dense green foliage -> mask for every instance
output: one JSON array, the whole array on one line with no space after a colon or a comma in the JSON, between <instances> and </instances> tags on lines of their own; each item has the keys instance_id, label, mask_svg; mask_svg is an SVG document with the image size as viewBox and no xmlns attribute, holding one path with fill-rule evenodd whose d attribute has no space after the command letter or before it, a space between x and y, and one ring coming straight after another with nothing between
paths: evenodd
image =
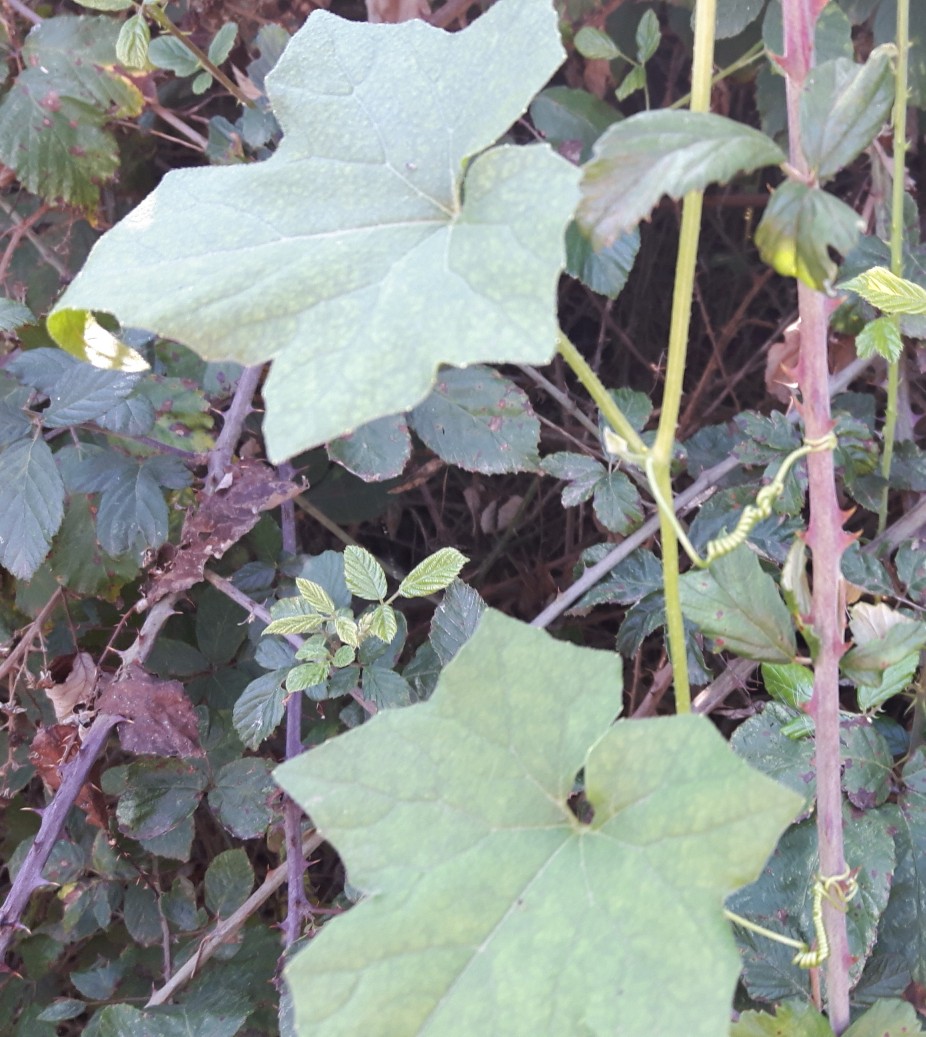
<instances>
[{"instance_id":1,"label":"dense green foliage","mask_svg":"<svg viewBox=\"0 0 926 1037\"><path fill-rule=\"evenodd\" d=\"M692 4L585 0L308 4L298 15L212 4L82 0L83 8L12 5L2 27L0 254L0 553L2 884L0 1010L14 1035L442 1034L831 1034L845 1028L829 987L840 968L852 998L850 1037L922 1032L926 985L926 703L919 661L926 644L926 556L919 542L926 464L919 427L926 282L915 164L893 203L888 133L900 59L893 0L832 0L816 21L816 60L791 107L784 86L796 81L794 0L717 0L714 111L686 110ZM656 420L673 404L663 372L679 206L707 194L684 397L670 440L674 505L660 476ZM842 608L833 687L836 797L848 871L824 876L815 813L824 810L819 672L828 647L815 592L838 581ZM794 345L794 278L818 301L832 293L833 434L809 436L817 385ZM825 573L807 466L832 450L836 479L842 576ZM926 16L915 6L909 28L909 126L926 103ZM824 972L814 965L833 913L846 914L847 956ZM667 692L684 661L701 716L674 716ZM691 561L675 591L665 541L674 531ZM908 374L902 396L883 395L884 359ZM673 608L685 613L681 657L670 639Z\"/></svg>"}]
</instances>

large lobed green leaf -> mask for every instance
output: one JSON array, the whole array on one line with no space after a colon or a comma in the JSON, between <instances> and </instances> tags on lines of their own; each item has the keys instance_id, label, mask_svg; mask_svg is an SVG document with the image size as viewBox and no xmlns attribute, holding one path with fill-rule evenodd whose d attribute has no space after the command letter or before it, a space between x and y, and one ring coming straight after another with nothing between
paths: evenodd
<instances>
[{"instance_id":1,"label":"large lobed green leaf","mask_svg":"<svg viewBox=\"0 0 926 1037\"><path fill-rule=\"evenodd\" d=\"M429 702L385 714L277 769L277 778L342 854L351 883L369 894L359 906L326 926L286 971L302 1032L325 1037L494 1034L503 1037L614 1034L645 1037L658 1033L725 1036L739 962L720 907L725 894L756 876L781 830L800 806L800 799L745 766L702 717L611 723L620 706L620 662L614 655L554 641L547 635L489 610L446 670ZM581 767L593 820L583 824L568 805Z\"/></svg>"},{"instance_id":2,"label":"large lobed green leaf","mask_svg":"<svg viewBox=\"0 0 926 1037\"><path fill-rule=\"evenodd\" d=\"M285 137L274 157L259 165L175 171L140 206L102 238L48 322L61 345L79 351L80 311L98 309L189 345L206 358L232 358L248 365L275 359L265 388L267 449L276 461L388 414L410 409L427 395L440 362L462 366L479 361L547 362L553 354L557 333L555 285L564 263L563 231L575 207L578 170L545 146L487 148L510 126L563 59L555 13L548 0L502 0L465 31L450 35L416 20L397 25L352 23L318 10L292 40L266 85Z\"/></svg>"}]
</instances>

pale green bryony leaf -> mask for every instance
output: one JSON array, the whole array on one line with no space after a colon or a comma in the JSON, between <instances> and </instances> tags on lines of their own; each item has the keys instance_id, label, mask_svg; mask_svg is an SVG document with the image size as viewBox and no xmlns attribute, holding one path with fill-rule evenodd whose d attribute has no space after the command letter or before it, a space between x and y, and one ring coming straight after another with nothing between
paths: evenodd
<instances>
[{"instance_id":1,"label":"pale green bryony leaf","mask_svg":"<svg viewBox=\"0 0 926 1037\"><path fill-rule=\"evenodd\" d=\"M784 276L796 277L816 290L830 289L838 266L830 254L831 249L845 256L855 245L863 224L856 212L833 195L819 188L788 180L774 191L755 235L755 240L763 260Z\"/></svg>"},{"instance_id":2,"label":"pale green bryony leaf","mask_svg":"<svg viewBox=\"0 0 926 1037\"><path fill-rule=\"evenodd\" d=\"M911 281L894 274L884 266L874 266L850 280L841 283L836 287L839 292L853 291L872 305L889 315L926 315L926 289Z\"/></svg>"},{"instance_id":3,"label":"pale green bryony leaf","mask_svg":"<svg viewBox=\"0 0 926 1037\"><path fill-rule=\"evenodd\" d=\"M301 691L322 684L327 680L329 669L327 662L307 662L294 667L289 672L285 682L287 691L292 692Z\"/></svg>"},{"instance_id":4,"label":"pale green bryony leaf","mask_svg":"<svg viewBox=\"0 0 926 1037\"><path fill-rule=\"evenodd\" d=\"M897 361L901 354L903 349L903 341L896 321L890 317L881 317L867 323L856 337L856 350L859 357L868 358L879 356L891 362Z\"/></svg>"},{"instance_id":5,"label":"pale green bryony leaf","mask_svg":"<svg viewBox=\"0 0 926 1037\"><path fill-rule=\"evenodd\" d=\"M332 599L321 585L305 578L297 577L295 582L300 595L315 609L320 613L327 615L335 612L336 606Z\"/></svg>"},{"instance_id":6,"label":"pale green bryony leaf","mask_svg":"<svg viewBox=\"0 0 926 1037\"><path fill-rule=\"evenodd\" d=\"M218 31L210 43L207 54L210 61L217 66L223 64L228 57L237 39L238 27L235 22L226 22Z\"/></svg>"},{"instance_id":7,"label":"pale green bryony leaf","mask_svg":"<svg viewBox=\"0 0 926 1037\"><path fill-rule=\"evenodd\" d=\"M691 190L702 189L714 182L724 183L738 173L782 163L786 158L780 148L761 132L719 115L663 110L640 113L607 128L595 145L592 159L585 165L578 219L597 248L604 247L648 217L663 194L678 199Z\"/></svg>"},{"instance_id":8,"label":"pale green bryony leaf","mask_svg":"<svg viewBox=\"0 0 926 1037\"><path fill-rule=\"evenodd\" d=\"M747 546L743 546L720 558L707 570L691 571L681 577L681 598L684 613L703 633L712 639L717 650L725 650L759 661L778 663L792 662L797 654L795 636L787 606L783 602L773 579L763 571L755 554Z\"/></svg>"},{"instance_id":9,"label":"pale green bryony leaf","mask_svg":"<svg viewBox=\"0 0 926 1037\"><path fill-rule=\"evenodd\" d=\"M444 671L429 702L389 711L283 765L274 774L342 856L351 883L369 894L359 905L330 922L286 970L296 1007L296 1024L319 1037L348 1034L382 1037L621 1033L622 1037L653 1037L654 1033L712 1037L725 1032L741 962L720 906L726 894L757 876L782 829L800 808L801 799L742 764L704 718L688 716L612 724L620 707L621 667L613 654L576 647L489 610L474 635ZM580 768L593 820L581 822L569 806Z\"/></svg>"},{"instance_id":10,"label":"pale green bryony leaf","mask_svg":"<svg viewBox=\"0 0 926 1037\"><path fill-rule=\"evenodd\" d=\"M428 395L440 362L461 366L482 362L546 363L557 342L556 285L564 263L563 233L575 207L578 170L544 145L490 147L520 115L565 57L550 0L502 0L465 30L451 35L415 19L397 25L354 23L317 10L292 40L267 81L268 96L285 137L267 162L170 172L146 200L100 240L48 320L54 336L72 311L104 310L126 323L183 342L208 359L233 359L248 365L275 360L264 387L266 444L275 461L336 437L379 417L408 410Z\"/></svg>"},{"instance_id":11,"label":"pale green bryony leaf","mask_svg":"<svg viewBox=\"0 0 926 1037\"><path fill-rule=\"evenodd\" d=\"M442 548L417 565L402 581L398 590L398 595L407 598L424 597L444 589L452 583L469 559L455 548Z\"/></svg>"},{"instance_id":12,"label":"pale green bryony leaf","mask_svg":"<svg viewBox=\"0 0 926 1037\"><path fill-rule=\"evenodd\" d=\"M382 567L369 552L357 546L351 545L344 550L344 573L347 586L353 594L366 600L380 600L385 596L387 588L386 575Z\"/></svg>"},{"instance_id":13,"label":"pale green bryony leaf","mask_svg":"<svg viewBox=\"0 0 926 1037\"><path fill-rule=\"evenodd\" d=\"M865 1012L857 1018L845 1032L844 1037L917 1037L926 1033L914 1007L910 1002L896 998L884 998L877 1001Z\"/></svg>"},{"instance_id":14,"label":"pale green bryony leaf","mask_svg":"<svg viewBox=\"0 0 926 1037\"><path fill-rule=\"evenodd\" d=\"M583 57L593 60L613 60L620 57L621 53L611 37L603 30L590 26L583 26L575 36L574 43L576 49Z\"/></svg>"},{"instance_id":15,"label":"pale green bryony leaf","mask_svg":"<svg viewBox=\"0 0 926 1037\"><path fill-rule=\"evenodd\" d=\"M781 1037L786 1034L796 1037L834 1037L833 1031L824 1016L811 1004L805 1001L794 1000L780 1004L775 1008L774 1013L751 1010L741 1013L738 1020L732 1024L729 1033L730 1037Z\"/></svg>"},{"instance_id":16,"label":"pale green bryony leaf","mask_svg":"<svg viewBox=\"0 0 926 1037\"><path fill-rule=\"evenodd\" d=\"M385 643L390 643L397 633L397 623L395 611L390 605L382 604L377 606L369 616L367 627L370 633Z\"/></svg>"},{"instance_id":17,"label":"pale green bryony leaf","mask_svg":"<svg viewBox=\"0 0 926 1037\"><path fill-rule=\"evenodd\" d=\"M635 38L637 49L637 60L642 64L646 64L655 53L661 41L661 31L659 21L655 12L651 9L644 12L636 29Z\"/></svg>"},{"instance_id":18,"label":"pale green bryony leaf","mask_svg":"<svg viewBox=\"0 0 926 1037\"><path fill-rule=\"evenodd\" d=\"M143 15L137 14L127 19L122 25L116 43L116 58L126 69L141 70L148 68L148 49L150 42L150 32L146 21Z\"/></svg>"}]
</instances>

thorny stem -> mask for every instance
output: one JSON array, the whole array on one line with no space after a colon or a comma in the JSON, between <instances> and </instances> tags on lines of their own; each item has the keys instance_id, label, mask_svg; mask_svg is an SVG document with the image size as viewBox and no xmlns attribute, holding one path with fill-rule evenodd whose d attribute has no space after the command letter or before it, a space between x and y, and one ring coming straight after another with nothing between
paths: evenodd
<instances>
[{"instance_id":1,"label":"thorny stem","mask_svg":"<svg viewBox=\"0 0 926 1037\"><path fill-rule=\"evenodd\" d=\"M304 888L304 875L306 868L306 858L301 849L302 837L302 810L291 797L286 796L284 804L284 835L287 851L288 884L287 889L287 914L284 923L284 947L288 948L298 940L302 933L303 925L312 913ZM302 715L302 694L293 694L286 699L286 722L285 753L286 759L291 759L303 753L301 733ZM282 548L290 555L296 554L295 510L292 500L287 500L281 507ZM293 466L289 462L279 465L279 472L282 478L292 479L294 474Z\"/></svg>"},{"instance_id":2,"label":"thorny stem","mask_svg":"<svg viewBox=\"0 0 926 1037\"><path fill-rule=\"evenodd\" d=\"M244 924L269 898L283 883L288 881L288 870L285 864L269 872L260 887L231 915L218 923L209 934L204 937L196 951L170 979L167 983L154 993L145 1006L152 1007L166 1003L180 987L189 981L218 948L229 941ZM302 838L297 852L300 858L307 859L324 840L317 833L311 833Z\"/></svg>"},{"instance_id":3,"label":"thorny stem","mask_svg":"<svg viewBox=\"0 0 926 1037\"><path fill-rule=\"evenodd\" d=\"M845 871L840 771L838 674L840 657L844 650L840 558L850 539L842 529L843 519L836 496L833 454L821 451L808 459L810 519L806 540L813 557L812 623L820 644L814 667L814 690L809 709L815 720L817 787L817 824L821 874L835 875ZM824 389L828 377L827 324L824 296L799 282L798 293L801 328L800 358L797 372L802 401L801 411L808 439L826 435L832 428L828 393ZM782 7L785 51L780 63L785 72L789 136L790 164L798 178L810 176L800 137L800 98L806 77L813 66L815 22L823 5L819 0L784 0ZM838 1036L849 1026L849 955L845 915L825 903L824 918L832 953L826 964L827 1004L830 1025Z\"/></svg>"},{"instance_id":4,"label":"thorny stem","mask_svg":"<svg viewBox=\"0 0 926 1037\"><path fill-rule=\"evenodd\" d=\"M560 616L587 591L634 551L648 541L658 531L659 525L658 515L646 521L637 531L626 538L598 563L583 572L581 576L538 614L531 622L532 626L544 628ZM738 466L736 457L729 457L701 474L693 483L674 499L677 514L684 514L707 496L713 493L721 479ZM870 364L870 360L858 358L830 380L830 393L834 395L845 390ZM795 411L788 415L788 421L798 419Z\"/></svg>"},{"instance_id":5,"label":"thorny stem","mask_svg":"<svg viewBox=\"0 0 926 1037\"><path fill-rule=\"evenodd\" d=\"M672 512L671 463L682 395L703 199L703 191L692 191L686 195L683 203L670 324L666 377L659 423L651 457L652 480ZM690 713L691 699L687 660L687 649L679 588L679 550L674 528L664 509L660 508L663 579L669 652L672 661L676 708L678 713ZM709 112L716 12L716 0L698 0L695 15L695 33L692 78L691 111Z\"/></svg>"},{"instance_id":6,"label":"thorny stem","mask_svg":"<svg viewBox=\"0 0 926 1037\"><path fill-rule=\"evenodd\" d=\"M228 470L232 456L240 440L244 423L251 411L253 398L257 390L262 372L262 364L242 369L231 403L225 413L223 428L209 456L206 478L204 484L205 493L215 494Z\"/></svg>"},{"instance_id":7,"label":"thorny stem","mask_svg":"<svg viewBox=\"0 0 926 1037\"><path fill-rule=\"evenodd\" d=\"M895 96L892 115L893 147L891 210L891 271L899 277L903 276L904 225L903 214L906 149L906 132L909 42L909 0L898 0L896 18L896 35L897 57L895 67ZM901 368L901 357L888 364L887 398L883 436L884 444L881 465L881 473L885 481L881 497L878 518L878 533L884 532L887 519L889 488L888 482L891 470L898 413L898 398ZM891 318L899 335L900 329L900 316L896 314Z\"/></svg>"},{"instance_id":8,"label":"thorny stem","mask_svg":"<svg viewBox=\"0 0 926 1037\"><path fill-rule=\"evenodd\" d=\"M54 847L58 841L67 817L97 758L103 749L114 726L123 720L121 716L101 713L93 721L77 754L62 770L61 783L51 803L43 809L40 828L18 871L0 911L0 961L5 956L14 935L21 928L20 919L30 897L35 890L50 883L42 877L42 872Z\"/></svg>"},{"instance_id":9,"label":"thorny stem","mask_svg":"<svg viewBox=\"0 0 926 1037\"><path fill-rule=\"evenodd\" d=\"M845 872L840 764L839 697L839 660L845 648L843 641L844 607L840 558L852 538L842 529L844 518L837 501L833 452L819 450L808 457L810 520L805 540L812 553L813 571L811 621L819 647L814 663L814 688L809 710L815 721L815 753L817 788L817 822L820 874L836 876ZM798 281L798 299L801 324L800 355L796 373L801 397L800 411L807 439L819 439L829 434L833 426L828 389L828 353L827 318L823 294ZM786 74L790 164L799 176L808 176L809 169L800 144L800 93L814 60L814 28L822 5L819 0L783 0L782 8L785 52L781 62ZM839 1036L849 1025L849 958L846 916L827 901L822 910L832 953L826 963L826 989L829 1024Z\"/></svg>"},{"instance_id":10,"label":"thorny stem","mask_svg":"<svg viewBox=\"0 0 926 1037\"><path fill-rule=\"evenodd\" d=\"M122 722L123 718L113 714L99 713L83 737L83 742L77 754L60 771L61 783L49 805L42 810L40 828L19 870L0 911L0 961L6 953L13 936L20 927L20 918L32 893L47 883L42 877L42 872L52 849L59 839L68 815L97 758L104 748L113 727ZM150 611L132 646L122 656L124 666L142 662L152 648L158 632L172 612L176 594L157 602Z\"/></svg>"},{"instance_id":11,"label":"thorny stem","mask_svg":"<svg viewBox=\"0 0 926 1037\"><path fill-rule=\"evenodd\" d=\"M178 29L157 3L149 3L142 5L136 5L140 13L149 15L163 31L177 39L198 61L203 68L207 71L242 105L249 108L255 107L254 101L250 98L225 74L209 59L208 55L204 52L185 34Z\"/></svg>"}]
</instances>

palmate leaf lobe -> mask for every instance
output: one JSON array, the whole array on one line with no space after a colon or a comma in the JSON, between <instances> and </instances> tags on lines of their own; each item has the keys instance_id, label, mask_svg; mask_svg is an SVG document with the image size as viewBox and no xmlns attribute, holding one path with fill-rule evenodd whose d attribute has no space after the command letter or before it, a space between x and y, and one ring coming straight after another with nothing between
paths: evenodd
<instances>
[{"instance_id":1,"label":"palmate leaf lobe","mask_svg":"<svg viewBox=\"0 0 926 1037\"><path fill-rule=\"evenodd\" d=\"M277 152L264 164L171 172L145 201L102 239L50 318L49 327L63 347L82 352L80 311L106 310L125 322L183 342L207 358L231 358L248 365L275 360L264 389L268 451L276 461L343 434L373 419L409 409L428 395L440 362L461 366L481 362L548 362L557 343L556 284L564 263L563 232L577 200L577 170L545 145L489 148L521 114L564 57L553 7L547 0L502 0L464 31L450 35L417 21L395 25L350 23L321 10L312 14L267 79L268 94L285 136Z\"/></svg>"}]
</instances>

